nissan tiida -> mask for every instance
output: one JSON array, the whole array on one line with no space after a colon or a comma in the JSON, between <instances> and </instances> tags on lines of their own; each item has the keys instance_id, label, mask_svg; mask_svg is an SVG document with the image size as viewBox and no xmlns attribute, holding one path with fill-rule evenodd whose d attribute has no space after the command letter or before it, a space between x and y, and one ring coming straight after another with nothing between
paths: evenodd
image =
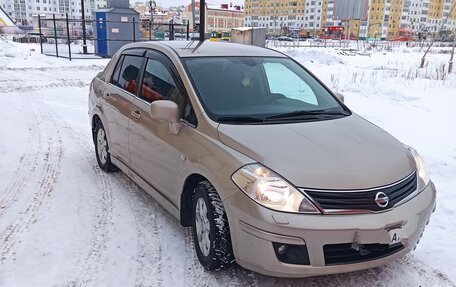
<instances>
[{"instance_id":1,"label":"nissan tiida","mask_svg":"<svg viewBox=\"0 0 456 287\"><path fill-rule=\"evenodd\" d=\"M234 263L263 274L284 277L300 277L353 271L379 266L402 256L415 248L436 205L436 193L425 164L416 151L353 112L344 104L342 96L334 93L301 64L281 53L273 50L231 43L169 41L128 44L116 53L103 72L93 79L90 90L89 109L97 160L101 169L108 172L120 169L147 192L185 226L192 227L195 250L201 264L208 270L226 268Z\"/></svg>"}]
</instances>

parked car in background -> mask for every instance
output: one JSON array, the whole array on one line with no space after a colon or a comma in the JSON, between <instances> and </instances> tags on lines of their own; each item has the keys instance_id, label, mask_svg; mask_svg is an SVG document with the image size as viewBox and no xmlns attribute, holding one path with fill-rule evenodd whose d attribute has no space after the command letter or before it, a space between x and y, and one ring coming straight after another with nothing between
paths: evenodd
<instances>
[{"instance_id":1,"label":"parked car in background","mask_svg":"<svg viewBox=\"0 0 456 287\"><path fill-rule=\"evenodd\" d=\"M293 41L293 38L286 36L280 36L276 38L278 39L276 40L283 41Z\"/></svg>"},{"instance_id":2,"label":"parked car in background","mask_svg":"<svg viewBox=\"0 0 456 287\"><path fill-rule=\"evenodd\" d=\"M403 144L385 131L352 112L343 102L343 97L334 93L301 64L277 51L234 43L170 41L136 43L123 46L113 57L104 71L94 78L90 86L89 112L96 157L100 168L107 172L121 170L173 215L184 226L192 227L195 251L200 262L208 271L229 267L235 262L244 267L267 275L285 277L301 277L353 271L379 266L405 255L416 247L436 205L436 191L423 160L414 149Z\"/></svg>"},{"instance_id":3,"label":"parked car in background","mask_svg":"<svg viewBox=\"0 0 456 287\"><path fill-rule=\"evenodd\" d=\"M40 37L43 44L47 42L47 38L44 35L44 34L37 32L29 32L24 35L24 36L19 37L15 37L14 36L13 41L23 43L40 43Z\"/></svg>"},{"instance_id":4,"label":"parked car in background","mask_svg":"<svg viewBox=\"0 0 456 287\"><path fill-rule=\"evenodd\" d=\"M175 34L174 32L174 37L177 39L185 39L187 37L186 34L187 33L180 33L176 32Z\"/></svg>"}]
</instances>

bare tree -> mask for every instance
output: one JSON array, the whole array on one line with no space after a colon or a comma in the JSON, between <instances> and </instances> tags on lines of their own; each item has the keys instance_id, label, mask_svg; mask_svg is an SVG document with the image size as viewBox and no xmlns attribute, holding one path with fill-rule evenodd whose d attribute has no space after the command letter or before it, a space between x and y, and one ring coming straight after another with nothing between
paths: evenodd
<instances>
[{"instance_id":1,"label":"bare tree","mask_svg":"<svg viewBox=\"0 0 456 287\"><path fill-rule=\"evenodd\" d=\"M424 54L421 60L421 63L420 68L424 68L425 60L425 58L427 54L431 48L434 42L436 41L437 37L435 36L434 35L433 39L430 44L428 48ZM456 6L456 2L455 2L452 7L448 14L442 23L439 30L438 31L437 36L441 32L443 28L446 24L451 13L452 13Z\"/></svg>"},{"instance_id":2,"label":"bare tree","mask_svg":"<svg viewBox=\"0 0 456 287\"><path fill-rule=\"evenodd\" d=\"M450 74L452 73L453 63L453 59L455 50L456 42L456 28L453 32L453 44L452 51L449 63L448 72Z\"/></svg>"}]
</instances>

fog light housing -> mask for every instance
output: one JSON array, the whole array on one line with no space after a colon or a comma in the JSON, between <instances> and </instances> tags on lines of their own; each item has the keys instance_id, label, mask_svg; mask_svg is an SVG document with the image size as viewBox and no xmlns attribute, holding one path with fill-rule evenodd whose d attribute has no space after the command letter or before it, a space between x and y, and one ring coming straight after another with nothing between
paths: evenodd
<instances>
[{"instance_id":1,"label":"fog light housing","mask_svg":"<svg viewBox=\"0 0 456 287\"><path fill-rule=\"evenodd\" d=\"M310 265L310 262L307 247L306 245L297 245L280 243L276 242L272 242L275 253L279 261L290 264L305 265Z\"/></svg>"}]
</instances>

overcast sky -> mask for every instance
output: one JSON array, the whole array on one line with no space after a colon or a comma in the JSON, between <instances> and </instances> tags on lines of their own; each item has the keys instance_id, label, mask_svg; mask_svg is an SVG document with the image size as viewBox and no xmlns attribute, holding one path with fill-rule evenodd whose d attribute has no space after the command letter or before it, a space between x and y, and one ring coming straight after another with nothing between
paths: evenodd
<instances>
[{"instance_id":1,"label":"overcast sky","mask_svg":"<svg viewBox=\"0 0 456 287\"><path fill-rule=\"evenodd\" d=\"M191 0L155 0L158 5L165 7L176 6L181 5L185 5L185 6L191 3ZM207 5L208 4L228 4L231 2L234 4L244 5L244 0L206 0ZM145 1L143 2L147 2L149 1ZM135 2L137 1L132 1Z\"/></svg>"}]
</instances>

